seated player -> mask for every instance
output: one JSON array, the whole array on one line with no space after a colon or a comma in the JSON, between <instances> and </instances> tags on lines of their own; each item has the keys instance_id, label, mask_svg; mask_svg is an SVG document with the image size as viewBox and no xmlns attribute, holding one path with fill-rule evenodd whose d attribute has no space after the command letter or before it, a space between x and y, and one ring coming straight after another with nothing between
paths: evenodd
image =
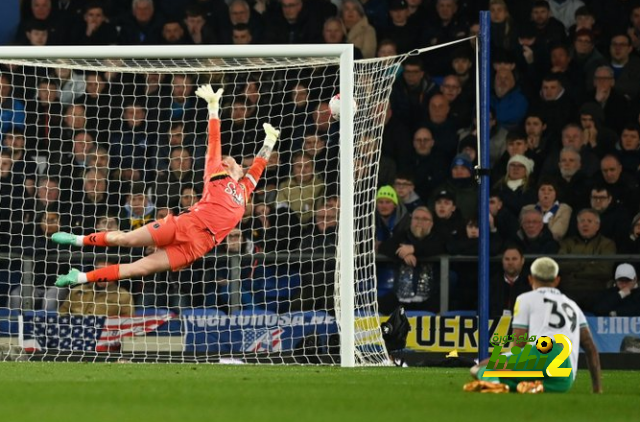
<instances>
[{"instance_id":1,"label":"seated player","mask_svg":"<svg viewBox=\"0 0 640 422\"><path fill-rule=\"evenodd\" d=\"M115 231L99 232L84 236L78 236L60 231L52 236L52 240L59 244L81 246L112 246L139 247L156 246L155 252L130 264L112 265L86 273L73 269L68 274L57 277L56 286L61 287L90 282L107 282L122 279L141 277L168 270L176 271L190 265L223 241L226 236L241 220L250 197L264 169L280 132L267 123L263 125L266 135L263 146L246 174L232 157L222 157L219 112L219 104L223 90L213 91L210 85L202 85L195 94L207 101L209 113L209 143L205 171L205 185L202 199L185 212L177 216L170 214L162 220L157 220L130 232Z\"/></svg>"},{"instance_id":2,"label":"seated player","mask_svg":"<svg viewBox=\"0 0 640 422\"><path fill-rule=\"evenodd\" d=\"M533 291L522 294L518 297L514 308L513 327L513 337L517 338L526 334L541 337L562 334L568 337L572 345L570 357L561 364L559 368L571 368L571 374L567 377L547 377L546 368L542 371L545 375L541 381L534 378L514 377L504 377L500 378L482 377L487 368L488 359L473 367L470 374L478 380L464 385L464 391L503 392L538 393L545 392L567 392L573 384L576 376L578 356L580 348L584 349L590 373L594 393L602 393L600 361L598 353L583 313L576 303L556 289L560 281L558 264L551 258L543 257L535 260L532 264L529 279ZM558 342L547 357L547 362L552 362L553 358L561 352ZM523 347L527 342L515 342L514 346ZM540 355L535 347L528 353Z\"/></svg>"}]
</instances>

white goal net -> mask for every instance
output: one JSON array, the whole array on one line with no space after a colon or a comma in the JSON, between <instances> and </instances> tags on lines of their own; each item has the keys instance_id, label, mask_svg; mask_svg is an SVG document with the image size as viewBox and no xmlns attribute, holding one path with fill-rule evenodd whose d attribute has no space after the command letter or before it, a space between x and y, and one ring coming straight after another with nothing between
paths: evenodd
<instances>
[{"instance_id":1,"label":"white goal net","mask_svg":"<svg viewBox=\"0 0 640 422\"><path fill-rule=\"evenodd\" d=\"M116 358L143 361L212 361L234 358L245 362L375 364L388 363L377 316L373 220L380 144L390 90L402 56L353 63L353 110L344 104L340 123L330 118L329 100L340 92L341 54L302 54L289 46L259 46L263 58L254 53L234 57L217 48L190 48L190 58L180 58L181 49L163 49L161 59L141 58L140 50L91 48L92 59L79 59L77 50L28 50L29 57L53 57L49 59L10 59L7 51L2 52L0 86L2 101L2 148L0 244L0 340L21 348L24 357L62 360ZM186 212L201 196L207 143L207 106L193 92L201 83L225 88L221 110L222 150L248 169L263 140L262 124L268 122L281 129L281 137L242 220L218 247L186 269L112 283L89 283L68 289L54 287L55 278L72 268L88 271L115 263L130 263L152 252L151 248L71 248L53 244L49 237L58 230L83 235L106 230L132 230L172 213ZM353 126L344 119L354 110ZM343 80L349 90L351 70ZM150 57L161 51L147 49Z\"/></svg>"}]
</instances>

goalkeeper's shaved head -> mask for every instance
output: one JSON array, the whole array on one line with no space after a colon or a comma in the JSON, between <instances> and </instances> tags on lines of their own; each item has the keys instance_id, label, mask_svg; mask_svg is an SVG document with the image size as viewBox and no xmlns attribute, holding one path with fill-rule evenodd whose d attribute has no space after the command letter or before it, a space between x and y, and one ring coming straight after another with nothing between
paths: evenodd
<instances>
[{"instance_id":1,"label":"goalkeeper's shaved head","mask_svg":"<svg viewBox=\"0 0 640 422\"><path fill-rule=\"evenodd\" d=\"M557 263L553 259L546 257L542 257L537 259L532 263L531 268L531 275L538 281L544 283L550 283L554 282L557 278L559 273L559 267Z\"/></svg>"}]
</instances>

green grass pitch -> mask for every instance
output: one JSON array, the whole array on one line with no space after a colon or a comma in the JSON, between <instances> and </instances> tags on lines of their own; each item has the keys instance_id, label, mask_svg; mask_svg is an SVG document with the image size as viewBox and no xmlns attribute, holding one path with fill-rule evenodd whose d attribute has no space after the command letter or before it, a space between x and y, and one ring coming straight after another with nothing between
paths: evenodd
<instances>
[{"instance_id":1,"label":"green grass pitch","mask_svg":"<svg viewBox=\"0 0 640 422\"><path fill-rule=\"evenodd\" d=\"M302 422L411 421L466 422L504 419L530 421L549 419L560 421L638 421L640 397L640 371L603 371L605 394L599 396L591 395L589 373L581 370L572 391L567 394L517 395L497 395L462 392L462 385L470 379L466 369L404 368L350 368L303 366L240 365L51 363L0 362L0 420L6 422L47 421L84 422L167 421L176 422L199 421L291 421Z\"/></svg>"}]
</instances>

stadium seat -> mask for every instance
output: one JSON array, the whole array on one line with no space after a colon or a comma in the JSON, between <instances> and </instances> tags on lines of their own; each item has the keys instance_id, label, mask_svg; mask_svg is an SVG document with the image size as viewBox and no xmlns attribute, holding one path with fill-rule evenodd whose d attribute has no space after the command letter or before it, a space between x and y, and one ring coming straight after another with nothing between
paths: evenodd
<instances>
[{"instance_id":1,"label":"stadium seat","mask_svg":"<svg viewBox=\"0 0 640 422\"><path fill-rule=\"evenodd\" d=\"M468 310L455 310L451 311L448 311L441 314L440 316L447 317L463 316L468 317L473 317L477 316L477 312L476 311Z\"/></svg>"}]
</instances>

